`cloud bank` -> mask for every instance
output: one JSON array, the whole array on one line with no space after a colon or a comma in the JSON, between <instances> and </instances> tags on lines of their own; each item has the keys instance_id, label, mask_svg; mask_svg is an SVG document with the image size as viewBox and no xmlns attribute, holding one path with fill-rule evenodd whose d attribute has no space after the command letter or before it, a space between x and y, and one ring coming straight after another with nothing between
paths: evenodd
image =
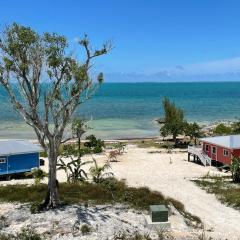
<instances>
[{"instance_id":1,"label":"cloud bank","mask_svg":"<svg viewBox=\"0 0 240 240\"><path fill-rule=\"evenodd\" d=\"M240 81L240 57L236 57L236 58L220 60L215 61L192 64L184 65L178 65L174 67L164 69L160 69L160 70L153 73L148 74L144 73L110 73L106 74L107 81L112 82L161 82L192 81Z\"/></svg>"}]
</instances>

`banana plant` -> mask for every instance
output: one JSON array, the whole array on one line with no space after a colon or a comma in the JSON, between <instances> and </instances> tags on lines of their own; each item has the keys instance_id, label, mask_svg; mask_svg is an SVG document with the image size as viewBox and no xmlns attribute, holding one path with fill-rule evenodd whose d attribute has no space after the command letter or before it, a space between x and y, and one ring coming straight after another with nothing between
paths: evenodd
<instances>
[{"instance_id":1,"label":"banana plant","mask_svg":"<svg viewBox=\"0 0 240 240\"><path fill-rule=\"evenodd\" d=\"M90 173L92 177L93 182L99 184L97 183L101 183L105 178L110 177L114 175L112 172L106 172L106 170L110 168L110 164L108 162L103 165L104 166L99 166L95 158L93 158L93 162L94 164L90 169Z\"/></svg>"},{"instance_id":2,"label":"banana plant","mask_svg":"<svg viewBox=\"0 0 240 240\"><path fill-rule=\"evenodd\" d=\"M87 180L88 178L88 176L86 172L83 168L85 165L92 163L92 161L82 161L81 158L74 159L72 156L68 156L71 158L71 161L67 163L62 159L59 159L59 163L57 164L58 170L64 170L66 174L67 178L67 181L72 183L79 182L83 182Z\"/></svg>"}]
</instances>

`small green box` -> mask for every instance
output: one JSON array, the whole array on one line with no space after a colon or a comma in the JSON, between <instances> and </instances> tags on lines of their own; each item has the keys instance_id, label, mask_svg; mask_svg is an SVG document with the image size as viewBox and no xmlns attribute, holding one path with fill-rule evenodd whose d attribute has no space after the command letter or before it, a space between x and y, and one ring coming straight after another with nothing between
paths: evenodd
<instances>
[{"instance_id":1,"label":"small green box","mask_svg":"<svg viewBox=\"0 0 240 240\"><path fill-rule=\"evenodd\" d=\"M165 205L150 205L149 214L152 221L153 222L167 222L168 220L168 210Z\"/></svg>"}]
</instances>

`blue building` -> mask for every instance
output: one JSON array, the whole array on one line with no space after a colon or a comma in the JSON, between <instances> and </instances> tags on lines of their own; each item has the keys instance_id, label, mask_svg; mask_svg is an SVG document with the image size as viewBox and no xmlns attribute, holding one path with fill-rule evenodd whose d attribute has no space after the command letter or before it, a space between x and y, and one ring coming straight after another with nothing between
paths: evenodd
<instances>
[{"instance_id":1,"label":"blue building","mask_svg":"<svg viewBox=\"0 0 240 240\"><path fill-rule=\"evenodd\" d=\"M30 172L32 168L38 168L40 164L39 163L39 154L42 150L42 148L38 145L37 145L25 140L0 140L0 176L3 175L8 175L18 173Z\"/></svg>"}]
</instances>

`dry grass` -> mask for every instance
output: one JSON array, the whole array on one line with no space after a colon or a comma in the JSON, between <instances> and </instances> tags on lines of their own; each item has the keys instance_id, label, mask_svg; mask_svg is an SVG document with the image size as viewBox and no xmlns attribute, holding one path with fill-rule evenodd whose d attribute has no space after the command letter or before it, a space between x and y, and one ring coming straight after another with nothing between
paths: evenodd
<instances>
[{"instance_id":1,"label":"dry grass","mask_svg":"<svg viewBox=\"0 0 240 240\"><path fill-rule=\"evenodd\" d=\"M132 208L139 210L148 210L149 205L158 204L163 204L169 206L171 203L184 217L188 219L190 224L193 220L201 224L201 220L185 211L185 208L183 204L171 198L165 198L160 192L152 191L145 187L137 188L127 186L124 181L118 181L113 178L111 178L100 184L86 183L68 184L70 183L61 183L59 187L59 191L62 201L67 204L84 204L88 205L93 204L109 204L120 203L125 204ZM16 185L0 186L0 201L5 202L11 202L30 203L34 206L42 201L46 195L47 185L43 184L37 185Z\"/></svg>"},{"instance_id":2,"label":"dry grass","mask_svg":"<svg viewBox=\"0 0 240 240\"><path fill-rule=\"evenodd\" d=\"M198 186L205 190L209 193L215 194L218 199L223 203L236 209L240 210L240 184L239 184L232 182L231 178L229 177L205 177L197 180L193 180Z\"/></svg>"}]
</instances>

